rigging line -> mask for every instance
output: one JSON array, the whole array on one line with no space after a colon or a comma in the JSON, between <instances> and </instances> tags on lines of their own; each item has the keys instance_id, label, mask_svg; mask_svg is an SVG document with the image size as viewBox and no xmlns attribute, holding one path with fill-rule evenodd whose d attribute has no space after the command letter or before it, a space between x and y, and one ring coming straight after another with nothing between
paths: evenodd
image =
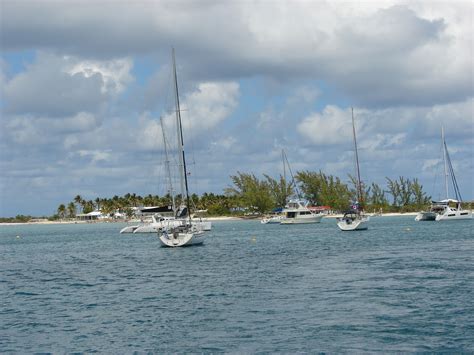
<instances>
[{"instance_id":1,"label":"rigging line","mask_svg":"<svg viewBox=\"0 0 474 355\"><path fill-rule=\"evenodd\" d=\"M294 176L292 172L292 170L285 152L283 151L284 158L288 167L290 174L292 178L292 180L289 186L291 186L290 187L294 185L298 198L302 198L295 180Z\"/></svg>"},{"instance_id":2,"label":"rigging line","mask_svg":"<svg viewBox=\"0 0 474 355\"><path fill-rule=\"evenodd\" d=\"M446 150L446 154L449 170L451 177L453 185L454 190L455 192L455 196L457 200L462 201L462 199L459 188L457 182L454 172L454 171L447 147L445 141L444 144Z\"/></svg>"},{"instance_id":3,"label":"rigging line","mask_svg":"<svg viewBox=\"0 0 474 355\"><path fill-rule=\"evenodd\" d=\"M360 172L359 165L359 161L357 145L356 134L353 109L351 106L352 118L353 134L355 153L356 164L357 182L357 188L356 186L357 192L357 196L359 204L362 205L363 201L362 202L363 197L362 196L361 185Z\"/></svg>"},{"instance_id":4,"label":"rigging line","mask_svg":"<svg viewBox=\"0 0 474 355\"><path fill-rule=\"evenodd\" d=\"M172 52L173 61L174 77L176 96L177 119L177 123L179 130L179 137L182 156L183 168L184 179L186 196L187 212L189 219L190 224L191 222L190 203L187 174L186 163L184 148L184 143L182 125L180 110L179 99L179 94L177 77L176 68L175 55L175 51L173 47Z\"/></svg>"}]
</instances>

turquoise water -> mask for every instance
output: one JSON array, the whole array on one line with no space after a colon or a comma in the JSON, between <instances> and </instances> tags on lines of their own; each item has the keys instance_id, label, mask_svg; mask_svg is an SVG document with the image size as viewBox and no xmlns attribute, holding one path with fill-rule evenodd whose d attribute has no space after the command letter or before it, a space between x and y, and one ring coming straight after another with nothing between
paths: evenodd
<instances>
[{"instance_id":1,"label":"turquoise water","mask_svg":"<svg viewBox=\"0 0 474 355\"><path fill-rule=\"evenodd\" d=\"M0 351L18 353L47 352L88 352L129 353L133 351L167 353L267 353L362 352L385 351L410 352L468 352L474 350L474 221L440 222L414 222L412 217L374 217L368 231L340 232L334 219L325 219L321 224L296 226L262 225L257 221L215 222L204 246L169 249L160 247L158 239L152 234L119 234L122 224L95 224L20 226L0 226Z\"/></svg>"}]
</instances>

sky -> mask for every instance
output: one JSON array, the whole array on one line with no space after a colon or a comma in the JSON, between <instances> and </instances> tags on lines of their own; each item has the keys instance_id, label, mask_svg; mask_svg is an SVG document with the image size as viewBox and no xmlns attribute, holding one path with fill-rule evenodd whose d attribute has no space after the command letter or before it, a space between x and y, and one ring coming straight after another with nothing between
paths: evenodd
<instances>
[{"instance_id":1,"label":"sky","mask_svg":"<svg viewBox=\"0 0 474 355\"><path fill-rule=\"evenodd\" d=\"M0 0L0 216L31 215L53 215L61 203L68 204L77 194L88 200L129 193L163 195L168 189L164 167L164 145L159 120L162 116L170 149L174 145L171 48L175 48L186 153L190 168L190 190L198 194L205 192L221 193L231 184L230 176L242 172L278 177L282 172L281 150L285 150L293 171L321 171L346 179L354 172L350 107L354 108L362 181L386 186L386 177L418 178L432 198L444 197L441 181L441 129L444 125L447 144L463 200L474 200L473 39L473 7L471 1L243 1L84 1Z\"/></svg>"}]
</instances>

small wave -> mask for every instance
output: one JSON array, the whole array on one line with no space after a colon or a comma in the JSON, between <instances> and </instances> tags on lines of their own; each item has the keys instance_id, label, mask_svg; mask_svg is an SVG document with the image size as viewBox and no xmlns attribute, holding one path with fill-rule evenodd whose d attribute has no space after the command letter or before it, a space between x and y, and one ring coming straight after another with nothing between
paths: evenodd
<instances>
[{"instance_id":1,"label":"small wave","mask_svg":"<svg viewBox=\"0 0 474 355\"><path fill-rule=\"evenodd\" d=\"M16 294L14 295L25 296L37 296L41 295L40 293L28 292L22 291L18 291L14 293Z\"/></svg>"}]
</instances>

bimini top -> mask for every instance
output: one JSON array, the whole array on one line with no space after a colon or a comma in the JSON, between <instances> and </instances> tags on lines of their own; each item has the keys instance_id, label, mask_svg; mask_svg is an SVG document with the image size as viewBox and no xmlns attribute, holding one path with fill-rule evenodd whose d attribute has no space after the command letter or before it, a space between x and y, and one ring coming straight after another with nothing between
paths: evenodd
<instances>
[{"instance_id":1,"label":"bimini top","mask_svg":"<svg viewBox=\"0 0 474 355\"><path fill-rule=\"evenodd\" d=\"M433 204L444 204L455 203L459 203L460 201L453 199L444 199L446 200L436 201L432 201Z\"/></svg>"}]
</instances>

